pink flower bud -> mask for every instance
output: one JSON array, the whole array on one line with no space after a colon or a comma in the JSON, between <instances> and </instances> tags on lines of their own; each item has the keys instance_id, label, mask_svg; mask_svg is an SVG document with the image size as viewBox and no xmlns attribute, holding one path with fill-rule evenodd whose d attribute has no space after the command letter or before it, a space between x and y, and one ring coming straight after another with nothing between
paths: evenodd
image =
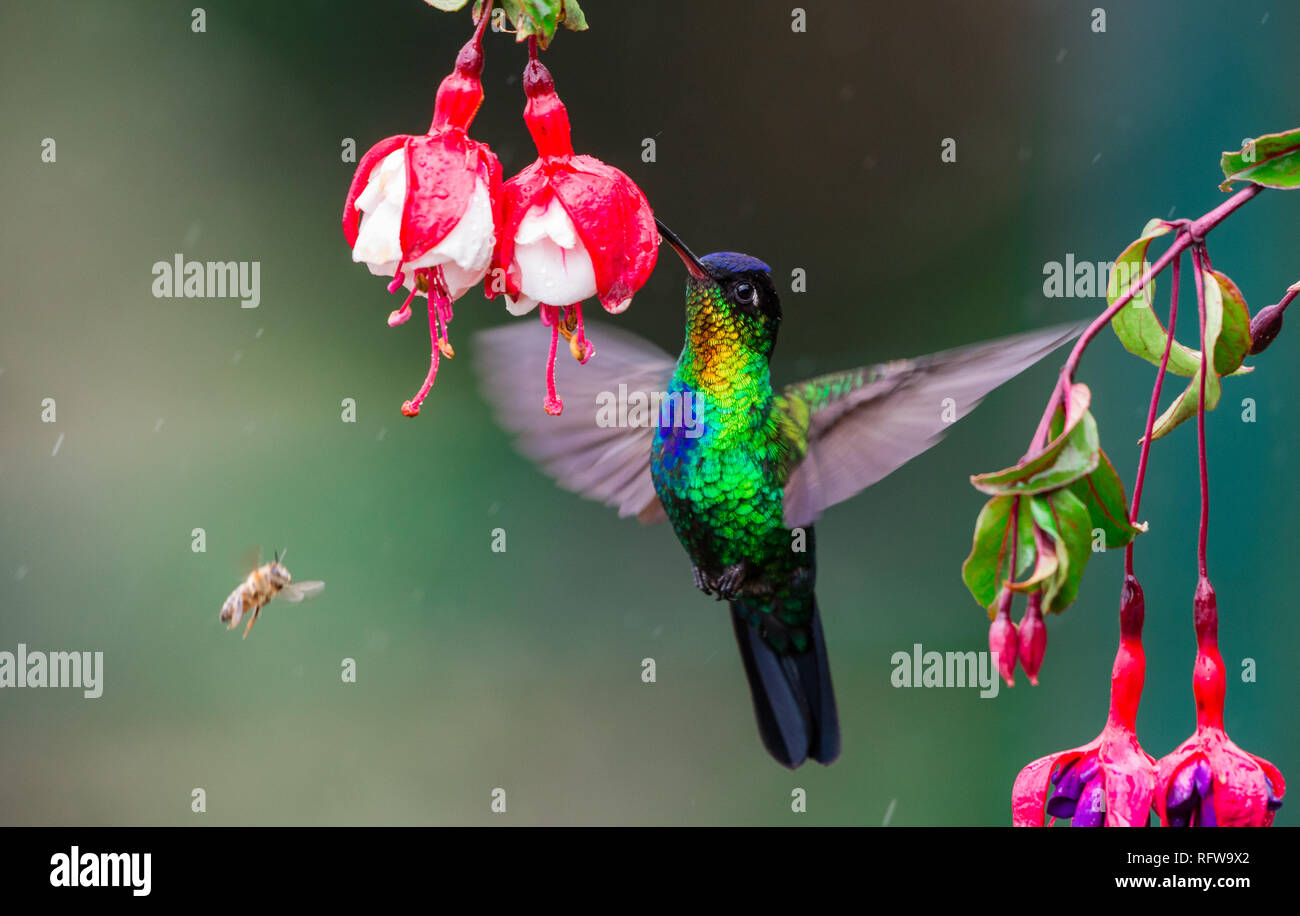
<instances>
[{"instance_id":1,"label":"pink flower bud","mask_svg":"<svg viewBox=\"0 0 1300 916\"><path fill-rule=\"evenodd\" d=\"M1038 682L1037 674L1041 667L1047 643L1047 629L1042 616L1042 593L1040 589L1030 594L1025 614L1020 623L1018 630L1018 642L1019 660L1032 686L1037 686Z\"/></svg>"},{"instance_id":2,"label":"pink flower bud","mask_svg":"<svg viewBox=\"0 0 1300 916\"><path fill-rule=\"evenodd\" d=\"M1014 671L1016 666L1018 641L1016 625L1010 620L1010 610L1012 599L1012 591L1004 588L999 594L996 613L989 630L989 648L995 659L1000 674L1008 686L1014 686Z\"/></svg>"},{"instance_id":3,"label":"pink flower bud","mask_svg":"<svg viewBox=\"0 0 1300 916\"><path fill-rule=\"evenodd\" d=\"M1284 306L1281 302L1264 308L1253 317L1250 324L1250 334L1251 344L1249 352L1252 356L1264 351L1278 335L1282 327Z\"/></svg>"}]
</instances>

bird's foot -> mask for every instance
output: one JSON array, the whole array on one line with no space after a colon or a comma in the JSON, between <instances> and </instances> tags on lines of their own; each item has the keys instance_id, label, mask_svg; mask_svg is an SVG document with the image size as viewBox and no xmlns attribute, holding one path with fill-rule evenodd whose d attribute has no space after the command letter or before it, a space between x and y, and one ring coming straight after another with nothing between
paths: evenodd
<instances>
[{"instance_id":1,"label":"bird's foot","mask_svg":"<svg viewBox=\"0 0 1300 916\"><path fill-rule=\"evenodd\" d=\"M721 575L715 578L713 585L719 600L732 600L738 597L744 586L746 574L746 565L743 561L728 566L724 568Z\"/></svg>"},{"instance_id":2,"label":"bird's foot","mask_svg":"<svg viewBox=\"0 0 1300 916\"><path fill-rule=\"evenodd\" d=\"M697 566L692 565L692 570L695 586L705 594L709 595L713 594L713 587L709 576Z\"/></svg>"},{"instance_id":3,"label":"bird's foot","mask_svg":"<svg viewBox=\"0 0 1300 916\"><path fill-rule=\"evenodd\" d=\"M696 565L692 567L694 582L697 588L707 595L713 595L718 601L738 599L746 584L747 563L742 561L725 567L717 574L712 574Z\"/></svg>"}]
</instances>

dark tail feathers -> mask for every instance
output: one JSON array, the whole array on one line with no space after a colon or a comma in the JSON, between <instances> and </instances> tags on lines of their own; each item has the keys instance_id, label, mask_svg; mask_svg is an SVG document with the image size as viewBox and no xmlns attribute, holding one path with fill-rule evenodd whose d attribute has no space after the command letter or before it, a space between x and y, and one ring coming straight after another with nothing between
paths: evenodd
<instances>
[{"instance_id":1,"label":"dark tail feathers","mask_svg":"<svg viewBox=\"0 0 1300 916\"><path fill-rule=\"evenodd\" d=\"M815 607L811 626L813 645L800 655L778 655L749 623L745 612L734 601L731 606L733 627L749 683L761 738L765 747L776 760L792 769L797 768L809 757L825 765L833 762L840 753L839 725L819 611Z\"/></svg>"}]
</instances>

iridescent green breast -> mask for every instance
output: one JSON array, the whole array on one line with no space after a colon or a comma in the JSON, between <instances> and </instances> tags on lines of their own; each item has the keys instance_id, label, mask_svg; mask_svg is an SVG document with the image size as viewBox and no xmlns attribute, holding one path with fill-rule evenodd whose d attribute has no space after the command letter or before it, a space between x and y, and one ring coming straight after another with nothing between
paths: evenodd
<instances>
[{"instance_id":1,"label":"iridescent green breast","mask_svg":"<svg viewBox=\"0 0 1300 916\"><path fill-rule=\"evenodd\" d=\"M652 448L652 477L658 495L672 526L696 565L711 569L747 559L756 560L789 539L782 525L782 492L780 483L772 479L773 448L764 435L764 413L771 405L724 403L675 378L667 404L675 394L694 405L694 425L687 425L665 408Z\"/></svg>"}]
</instances>

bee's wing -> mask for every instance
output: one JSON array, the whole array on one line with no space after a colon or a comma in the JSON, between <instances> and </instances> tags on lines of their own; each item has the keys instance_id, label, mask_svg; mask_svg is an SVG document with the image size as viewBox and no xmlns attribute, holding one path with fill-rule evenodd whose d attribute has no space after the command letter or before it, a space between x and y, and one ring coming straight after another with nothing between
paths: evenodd
<instances>
[{"instance_id":1,"label":"bee's wing","mask_svg":"<svg viewBox=\"0 0 1300 916\"><path fill-rule=\"evenodd\" d=\"M228 623L228 629L235 627L243 615L243 594L242 589L237 589L226 599L219 613L219 620Z\"/></svg>"},{"instance_id":2,"label":"bee's wing","mask_svg":"<svg viewBox=\"0 0 1300 916\"><path fill-rule=\"evenodd\" d=\"M289 603L298 603L306 598L311 597L323 590L325 583L319 580L310 580L292 582L284 587L280 593Z\"/></svg>"}]
</instances>

